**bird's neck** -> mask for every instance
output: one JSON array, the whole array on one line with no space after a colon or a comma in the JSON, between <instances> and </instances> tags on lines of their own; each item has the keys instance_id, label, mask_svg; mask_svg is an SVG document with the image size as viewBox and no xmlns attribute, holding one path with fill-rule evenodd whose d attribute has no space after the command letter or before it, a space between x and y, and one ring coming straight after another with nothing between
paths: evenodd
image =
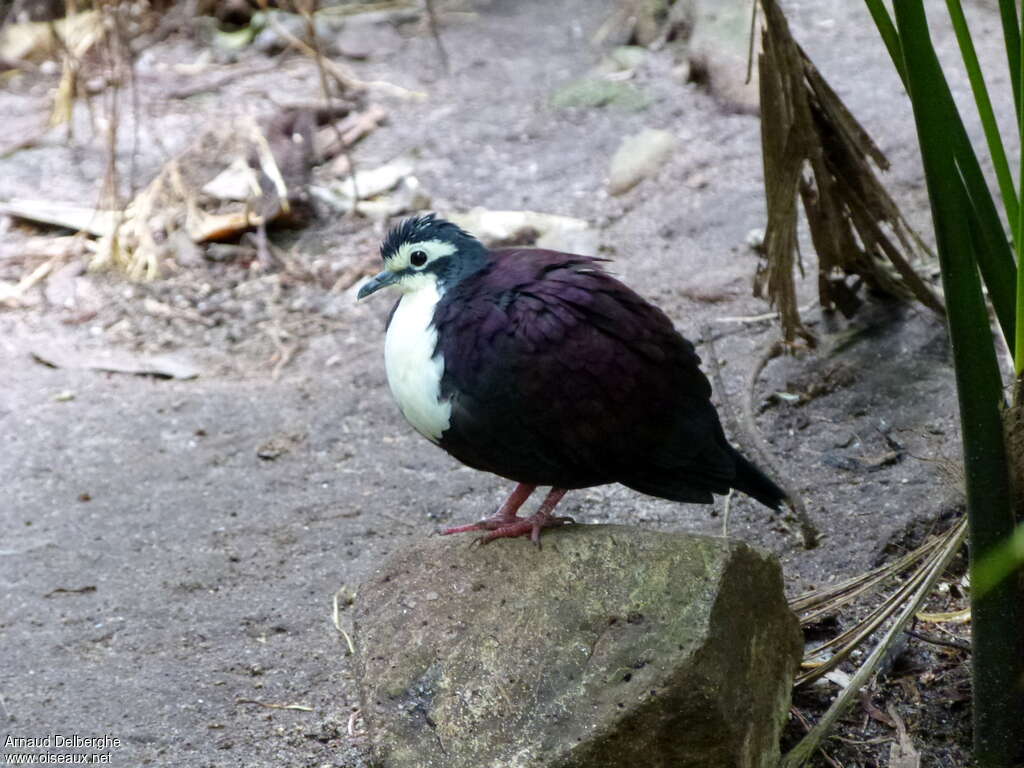
<instances>
[{"instance_id":1,"label":"bird's neck","mask_svg":"<svg viewBox=\"0 0 1024 768\"><path fill-rule=\"evenodd\" d=\"M481 271L490 263L490 255L487 249L478 241L471 239L470 241L459 245L458 259L451 261L447 269L438 275L438 289L442 295L466 278Z\"/></svg>"}]
</instances>

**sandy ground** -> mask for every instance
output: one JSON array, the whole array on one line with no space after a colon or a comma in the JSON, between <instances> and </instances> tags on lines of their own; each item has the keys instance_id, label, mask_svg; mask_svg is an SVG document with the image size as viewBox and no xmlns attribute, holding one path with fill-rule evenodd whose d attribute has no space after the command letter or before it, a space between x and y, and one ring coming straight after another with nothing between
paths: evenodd
<instances>
[{"instance_id":1,"label":"sandy ground","mask_svg":"<svg viewBox=\"0 0 1024 768\"><path fill-rule=\"evenodd\" d=\"M255 278L241 266L208 264L153 285L132 286L112 274L88 278L102 305L96 320L71 325L46 305L0 314L0 474L5 488L0 506L0 734L27 737L59 734L120 739L110 750L113 765L250 766L362 766L366 759L345 641L332 622L332 599L406 541L486 514L504 498L507 482L463 468L413 434L389 399L381 359L386 300L356 305L352 290L332 295L317 286L280 284L271 298L239 299L237 287ZM369 60L353 65L360 74L428 92L421 105L382 97L391 119L356 149L357 163L368 168L409 150L435 209L528 209L582 217L600 229L600 251L624 280L662 306L694 341L714 333L727 391L716 394L738 406L747 372L778 334L772 323L716 323L716 319L765 313L768 308L748 290L758 256L745 245L749 231L764 225L758 121L727 109L698 86L672 78L672 52L653 54L636 77L652 99L647 110L553 109L552 91L587 72L602 56L586 42L611 8L607 1L484 3L477 15L446 18L443 33L453 72L443 77L429 36L376 28ZM959 455L955 393L943 325L924 309L873 302L850 322L807 313L824 342L816 354L770 362L758 387L759 426L825 534L822 547L807 552L766 511L741 498L732 503L728 532L780 556L793 594L884 562L960 512L960 496L943 460ZM910 111L862 5L836 1L787 4L796 36L890 157L890 188L913 222L930 231ZM319 92L315 67L295 56L277 70L186 101L166 100L168 63L193 60L206 44L174 36L141 58L138 174L143 180L204 125L270 109L275 95L314 99ZM102 140L85 135L74 147L53 131L37 145L0 160L0 196L92 200L102 171ZM563 510L581 520L718 534L724 519L705 507L676 505L609 486L570 494ZM902 683L883 688L917 732L927 765L964 765L966 705L920 682L931 657L919 653L907 674L925 692L915 700ZM199 363L204 375L187 381L49 368L34 361L28 351L70 341L85 349L173 350ZM609 160L621 138L648 126L671 130L679 148L659 174L618 199L603 191ZM272 235L301 254L357 265L372 254L382 231L369 223L326 216L304 231ZM171 302L200 282L233 295L239 310L211 326L148 316L137 307L145 296ZM0 106L16 131L37 130L56 78L34 72L0 94ZM269 331L282 327L299 351L275 379ZM998 24L991 11L976 6L983 53L993 51ZM883 745L834 745L854 764L874 764ZM801 304L815 296L814 254L806 246ZM963 669L953 664L945 684L964 687ZM26 236L24 226L8 224L7 246ZM800 404L772 396L775 392L812 393ZM894 735L872 720L869 737ZM897 460L876 463L897 444Z\"/></svg>"}]
</instances>

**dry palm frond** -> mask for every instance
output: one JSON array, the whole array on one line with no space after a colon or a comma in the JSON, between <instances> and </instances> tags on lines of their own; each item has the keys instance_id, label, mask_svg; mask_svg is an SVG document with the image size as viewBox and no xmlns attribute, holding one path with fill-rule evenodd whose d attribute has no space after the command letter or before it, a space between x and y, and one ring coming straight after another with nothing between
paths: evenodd
<instances>
[{"instance_id":1,"label":"dry palm frond","mask_svg":"<svg viewBox=\"0 0 1024 768\"><path fill-rule=\"evenodd\" d=\"M793 273L797 255L797 197L801 199L819 262L819 293L821 306L853 314L860 301L846 279L854 274L878 291L907 300L915 299L936 312L944 312L941 300L915 270L914 264L932 260L931 253L880 182L875 169L887 169L887 159L827 83L792 36L777 0L760 0L764 11L763 52L759 58L763 156L768 219L765 237L766 263L755 278L755 294L765 295L779 310L785 342L791 343L799 336L813 342L798 313Z\"/></svg>"},{"instance_id":2,"label":"dry palm frond","mask_svg":"<svg viewBox=\"0 0 1024 768\"><path fill-rule=\"evenodd\" d=\"M869 622L855 627L855 638L832 657L846 657L856 644L864 641L888 618L893 617L892 623L842 691L819 721L798 744L783 757L779 764L783 768L797 768L805 763L818 747L831 727L855 699L861 688L871 680L908 622L915 616L965 539L968 522L964 518L948 531L904 558L900 563L926 550L921 563L901 588L886 601L884 615L869 617ZM834 666L831 660L797 676L796 685L803 684L822 675ZM798 599L807 604L807 596Z\"/></svg>"},{"instance_id":3,"label":"dry palm frond","mask_svg":"<svg viewBox=\"0 0 1024 768\"><path fill-rule=\"evenodd\" d=\"M856 624L838 635L806 652L802 668L795 681L796 686L807 684L821 677L850 657L851 653L865 641L922 589L938 558L942 558L951 541L962 538L966 525L964 520L942 534L931 538L920 546L892 563L852 578L830 588L801 595L790 602L790 608L799 614L802 626L811 624L856 599L870 595L912 568L912 572L900 586ZM835 649L831 656L822 661L822 653Z\"/></svg>"},{"instance_id":4,"label":"dry palm frond","mask_svg":"<svg viewBox=\"0 0 1024 768\"><path fill-rule=\"evenodd\" d=\"M858 575L826 589L805 593L791 600L789 604L791 609L801 615L801 624L812 623L825 613L833 611L863 594L868 592L875 586L905 571L918 562L938 545L942 539L936 536L892 563Z\"/></svg>"}]
</instances>

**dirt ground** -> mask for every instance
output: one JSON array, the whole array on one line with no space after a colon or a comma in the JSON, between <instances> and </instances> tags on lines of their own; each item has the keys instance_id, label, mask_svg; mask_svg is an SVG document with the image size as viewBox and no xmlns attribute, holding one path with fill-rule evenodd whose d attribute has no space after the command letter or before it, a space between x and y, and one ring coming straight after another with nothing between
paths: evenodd
<instances>
[{"instance_id":1,"label":"dirt ground","mask_svg":"<svg viewBox=\"0 0 1024 768\"><path fill-rule=\"evenodd\" d=\"M240 263L203 260L153 283L130 283L114 273L88 274L76 285L93 310L85 317L45 301L0 313L0 469L4 490L0 504L0 736L113 736L112 765L364 767L367 755L345 641L332 621L333 599L406 541L487 514L507 493L507 482L462 467L411 432L390 400L381 363L387 300L355 304L354 287L329 291L337 274L371 268L381 225L325 212L305 229L271 231L272 241L309 265L318 260L330 279L293 280ZM675 76L672 50L651 53L633 80L651 100L645 110L552 107L551 94L592 68L605 53L588 42L612 8L611 0L494 2L440 19L452 73L445 76L424 25L375 25L360 33L369 58L347 63L357 74L427 92L423 103L374 94L389 120L354 149L355 161L367 169L412 152L417 176L440 213L472 208L523 209L580 217L599 229L600 252L625 281L664 308L707 359L707 335L713 333L727 391L715 394L738 408L747 374L779 333L773 321L721 322L770 311L749 289L759 256L747 244L750 231L765 226L758 121ZM763 509L742 498L732 502L727 531L780 557L791 595L834 582L889 560L962 514L961 492L949 467L959 452L955 391L944 325L926 310L872 299L851 322L810 309L805 316L823 341L816 353L769 362L757 388L758 425L825 535L820 547L807 551ZM187 100L166 93L191 81L172 66L197 60L210 45L199 36L178 33L145 50L138 63L138 112L125 115L120 155L127 164L137 135L136 175L143 182L203 129L247 114L268 115L281 100L319 98L318 70L297 53L267 71L265 53L244 52L236 65L212 60L202 77L232 66L263 70ZM890 157L889 190L927 237L930 228L910 109L862 4L825 0L786 4L795 36ZM891 706L907 727L925 766L964 766L970 738L969 683L963 652L911 640L864 707L854 708L825 750L842 766L887 765L896 729L877 714ZM80 109L73 144L61 129L42 132L57 74L39 70L6 81L0 104L10 138L40 134L35 144L0 157L0 197L94 202L104 165L103 138ZM723 509L671 504L615 486L572 493L563 508L578 520L721 534ZM201 367L197 379L173 380L43 366L30 353L65 346L179 354ZM678 148L658 174L619 198L604 192L609 160L622 138L646 127L667 129L678 137ZM45 230L0 217L0 279L21 278L20 244ZM996 90L1005 85L994 11L970 6ZM795 703L812 721L838 689L831 682L799 695ZM812 303L817 291L814 259L805 237L801 305ZM955 607L957 572L932 607ZM785 736L790 744L803 732L795 719ZM954 52L948 33L939 31L940 45Z\"/></svg>"}]
</instances>

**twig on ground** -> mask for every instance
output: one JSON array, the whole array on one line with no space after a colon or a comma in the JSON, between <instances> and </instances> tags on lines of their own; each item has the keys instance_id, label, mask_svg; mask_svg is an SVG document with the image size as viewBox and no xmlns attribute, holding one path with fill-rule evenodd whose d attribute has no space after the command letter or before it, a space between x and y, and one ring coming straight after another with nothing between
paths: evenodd
<instances>
[{"instance_id":1,"label":"twig on ground","mask_svg":"<svg viewBox=\"0 0 1024 768\"><path fill-rule=\"evenodd\" d=\"M892 742L891 737L885 736L875 737L871 739L854 739L835 734L830 738L844 743L857 746L870 746Z\"/></svg>"},{"instance_id":2,"label":"twig on ground","mask_svg":"<svg viewBox=\"0 0 1024 768\"><path fill-rule=\"evenodd\" d=\"M896 723L886 712L878 708L872 700L871 692L863 688L859 694L859 701L867 716L872 719L888 727L895 729Z\"/></svg>"},{"instance_id":3,"label":"twig on ground","mask_svg":"<svg viewBox=\"0 0 1024 768\"><path fill-rule=\"evenodd\" d=\"M142 113L140 103L140 95L135 67L135 52L132 46L132 36L126 25L126 19L123 13L114 15L114 24L122 51L122 59L125 65L131 102L132 132L131 149L129 159L128 184L129 194L133 199L137 192L137 180L138 160L140 141L140 117Z\"/></svg>"},{"instance_id":4,"label":"twig on ground","mask_svg":"<svg viewBox=\"0 0 1024 768\"><path fill-rule=\"evenodd\" d=\"M757 2L751 3L751 16L748 37L748 47L746 67L746 74L744 84L749 85L752 81L753 66L755 57L757 34L756 30L757 12Z\"/></svg>"},{"instance_id":5,"label":"twig on ground","mask_svg":"<svg viewBox=\"0 0 1024 768\"><path fill-rule=\"evenodd\" d=\"M371 104L366 110L344 121L345 129L340 136L342 151L346 151L352 145L375 129L387 116L387 112L381 107ZM354 174L354 169L350 172Z\"/></svg>"},{"instance_id":6,"label":"twig on ground","mask_svg":"<svg viewBox=\"0 0 1024 768\"><path fill-rule=\"evenodd\" d=\"M945 640L916 630L906 629L903 631L909 636L930 644L952 648L970 653L972 649L970 645L965 642L958 640Z\"/></svg>"},{"instance_id":7,"label":"twig on ground","mask_svg":"<svg viewBox=\"0 0 1024 768\"><path fill-rule=\"evenodd\" d=\"M450 74L450 62L440 34L436 11L434 5L434 0L424 0L425 7L429 30L434 42L443 69L446 74Z\"/></svg>"},{"instance_id":8,"label":"twig on ground","mask_svg":"<svg viewBox=\"0 0 1024 768\"><path fill-rule=\"evenodd\" d=\"M23 150L37 147L43 140L48 130L47 128L42 128L38 134L29 136L16 141L12 144L0 148L0 159L5 159Z\"/></svg>"},{"instance_id":9,"label":"twig on ground","mask_svg":"<svg viewBox=\"0 0 1024 768\"><path fill-rule=\"evenodd\" d=\"M349 715L347 726L347 732L350 738L354 738L360 735L356 733L355 722L361 713L361 709L356 709Z\"/></svg>"},{"instance_id":10,"label":"twig on ground","mask_svg":"<svg viewBox=\"0 0 1024 768\"><path fill-rule=\"evenodd\" d=\"M728 493L726 494L724 503L722 529L722 538L728 538L728 526L734 489L730 488Z\"/></svg>"},{"instance_id":11,"label":"twig on ground","mask_svg":"<svg viewBox=\"0 0 1024 768\"><path fill-rule=\"evenodd\" d=\"M804 728L805 732L810 732L812 727L809 721L798 708L792 705L790 712ZM842 768L842 766L825 751L823 747L819 746L818 750L828 764L834 768Z\"/></svg>"},{"instance_id":12,"label":"twig on ground","mask_svg":"<svg viewBox=\"0 0 1024 768\"><path fill-rule=\"evenodd\" d=\"M709 366L721 399L723 410L735 438L741 443L748 453L756 453L785 493L790 507L799 521L803 546L808 549L814 548L818 542L819 532L807 513L802 500L795 490L782 480L780 471L758 429L753 414L753 395L758 377L768 361L781 354L784 347L781 341L774 342L757 361L748 378L742 416L737 416L726 396L713 335L709 326L705 326L702 331L710 353Z\"/></svg>"},{"instance_id":13,"label":"twig on ground","mask_svg":"<svg viewBox=\"0 0 1024 768\"><path fill-rule=\"evenodd\" d=\"M710 322L718 324L738 323L741 324L753 324L777 319L779 315L777 311L747 316L735 316L714 318ZM798 308L798 312L802 314L808 312L815 306L816 302L811 302Z\"/></svg>"},{"instance_id":14,"label":"twig on ground","mask_svg":"<svg viewBox=\"0 0 1024 768\"><path fill-rule=\"evenodd\" d=\"M352 640L348 632L342 627L340 618L341 613L339 597L345 592L348 603L355 599L353 594L350 598L346 592L346 586L342 585L336 592L333 597L333 606L332 619L335 627L342 635L347 645L348 649L350 655L354 655L356 651ZM350 721L350 730L351 728L351 719Z\"/></svg>"},{"instance_id":15,"label":"twig on ground","mask_svg":"<svg viewBox=\"0 0 1024 768\"><path fill-rule=\"evenodd\" d=\"M151 297L146 297L143 302L143 308L148 314L158 317L173 317L208 327L213 327L217 324L214 319L204 316L195 310L176 307L157 300Z\"/></svg>"},{"instance_id":16,"label":"twig on ground","mask_svg":"<svg viewBox=\"0 0 1024 768\"><path fill-rule=\"evenodd\" d=\"M326 68L327 60L324 56L321 49L314 19L310 8L304 8L303 13L306 23L307 32L317 68L321 92L327 111L330 112L332 107L332 94L328 84ZM352 136L351 129L343 135L336 121L332 121L331 125L340 151L343 155L347 163L352 181L353 196L353 205L350 211L351 217L358 214L359 192L356 180L356 169L350 148L361 136L373 129L379 121L374 121L372 125ZM360 125L358 119L355 124Z\"/></svg>"},{"instance_id":17,"label":"twig on ground","mask_svg":"<svg viewBox=\"0 0 1024 768\"><path fill-rule=\"evenodd\" d=\"M931 623L953 623L960 624L970 622L972 617L970 606L951 612L941 612L937 613L925 612L919 612L916 617L918 620Z\"/></svg>"},{"instance_id":18,"label":"twig on ground","mask_svg":"<svg viewBox=\"0 0 1024 768\"><path fill-rule=\"evenodd\" d=\"M704 325L701 329L701 333L710 353L707 360L708 366L711 372L715 390L719 393L721 411L727 423L729 430L734 436L738 436L740 431L740 424L727 393L721 371L721 365L718 358L712 328L708 325Z\"/></svg>"},{"instance_id":19,"label":"twig on ground","mask_svg":"<svg viewBox=\"0 0 1024 768\"><path fill-rule=\"evenodd\" d=\"M293 710L307 712L314 712L313 708L305 705L295 704L289 704L285 705L268 703L253 699L239 698L235 700L235 704L252 704L271 709L288 710Z\"/></svg>"},{"instance_id":20,"label":"twig on ground","mask_svg":"<svg viewBox=\"0 0 1024 768\"><path fill-rule=\"evenodd\" d=\"M3 301L9 301L13 303L19 302L23 296L37 284L45 278L51 273L58 262L59 257L55 256L42 263L30 273L22 278L19 282L12 290L9 295L3 297Z\"/></svg>"},{"instance_id":21,"label":"twig on ground","mask_svg":"<svg viewBox=\"0 0 1024 768\"><path fill-rule=\"evenodd\" d=\"M272 14L268 19L276 32L292 46L314 60L321 59L325 70L341 87L343 91L363 91L373 89L379 90L399 98L416 100L420 101L425 100L426 94L406 89L392 83L381 81L363 81L359 79L336 62L324 57L319 57L315 49L283 27Z\"/></svg>"},{"instance_id":22,"label":"twig on ground","mask_svg":"<svg viewBox=\"0 0 1024 768\"><path fill-rule=\"evenodd\" d=\"M765 466L771 471L779 485L786 494L788 505L799 521L804 548L813 549L818 544L819 532L808 513L801 497L791 485L785 481L769 448L761 435L756 423L753 407L757 381L767 363L784 352L785 346L783 341L778 340L768 347L751 370L748 379L742 413L742 431L761 458Z\"/></svg>"},{"instance_id":23,"label":"twig on ground","mask_svg":"<svg viewBox=\"0 0 1024 768\"><path fill-rule=\"evenodd\" d=\"M294 357L300 346L299 341L291 345L287 345L282 341L280 329L276 328L265 329L266 334L271 338L277 350L270 360L274 362L274 366L271 373L271 378L276 381L285 367L289 364Z\"/></svg>"},{"instance_id":24,"label":"twig on ground","mask_svg":"<svg viewBox=\"0 0 1024 768\"><path fill-rule=\"evenodd\" d=\"M281 57L279 56L261 66L245 67L213 78L205 82L193 84L169 91L166 97L170 99L186 99L201 93L217 90L223 86L242 78L262 74L280 69L281 65Z\"/></svg>"},{"instance_id":25,"label":"twig on ground","mask_svg":"<svg viewBox=\"0 0 1024 768\"><path fill-rule=\"evenodd\" d=\"M888 702L886 707L889 717L893 721L897 736L895 741L890 745L889 764L890 768L920 768L921 762L920 754L914 746L905 722L900 716L893 702Z\"/></svg>"}]
</instances>

